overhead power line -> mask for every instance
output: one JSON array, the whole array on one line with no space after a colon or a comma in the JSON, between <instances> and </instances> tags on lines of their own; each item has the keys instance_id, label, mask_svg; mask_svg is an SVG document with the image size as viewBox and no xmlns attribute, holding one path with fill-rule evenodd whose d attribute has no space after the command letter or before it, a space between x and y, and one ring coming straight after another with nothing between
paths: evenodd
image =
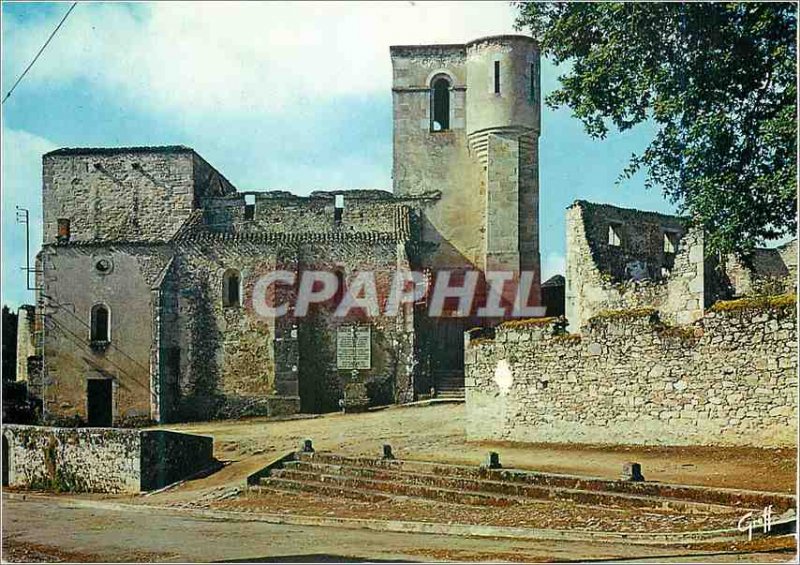
<instances>
[{"instance_id":1,"label":"overhead power line","mask_svg":"<svg viewBox=\"0 0 800 565\"><path fill-rule=\"evenodd\" d=\"M14 90L26 75L41 55L45 49L52 40L79 2L75 1L70 7L56 27L34 57L30 63L25 69L16 81L3 99L1 104L4 104L6 100L10 97Z\"/></svg>"}]
</instances>

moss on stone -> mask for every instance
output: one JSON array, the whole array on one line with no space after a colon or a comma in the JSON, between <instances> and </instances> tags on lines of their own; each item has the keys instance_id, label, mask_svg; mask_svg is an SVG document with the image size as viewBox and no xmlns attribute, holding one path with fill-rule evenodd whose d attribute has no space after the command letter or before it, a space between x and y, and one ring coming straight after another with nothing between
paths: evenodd
<instances>
[{"instance_id":1,"label":"moss on stone","mask_svg":"<svg viewBox=\"0 0 800 565\"><path fill-rule=\"evenodd\" d=\"M716 312L729 312L747 310L759 310L795 308L797 300L797 295L792 292L787 294L760 296L756 296L727 301L718 301L711 307L711 311Z\"/></svg>"},{"instance_id":2,"label":"moss on stone","mask_svg":"<svg viewBox=\"0 0 800 565\"><path fill-rule=\"evenodd\" d=\"M636 309L614 310L603 310L599 312L588 321L591 323L607 320L617 320L632 319L657 316L658 311L653 308L634 308Z\"/></svg>"},{"instance_id":3,"label":"moss on stone","mask_svg":"<svg viewBox=\"0 0 800 565\"><path fill-rule=\"evenodd\" d=\"M546 325L558 321L559 317L544 317L542 318L529 318L517 320L512 320L504 322L500 325L501 328L506 329L521 328L533 326Z\"/></svg>"}]
</instances>

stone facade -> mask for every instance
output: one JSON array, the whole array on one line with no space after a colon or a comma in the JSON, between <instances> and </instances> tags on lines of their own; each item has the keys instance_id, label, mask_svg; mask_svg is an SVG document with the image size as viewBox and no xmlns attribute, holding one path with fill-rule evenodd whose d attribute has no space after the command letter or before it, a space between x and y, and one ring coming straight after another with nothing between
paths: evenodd
<instances>
[{"instance_id":1,"label":"stone facade","mask_svg":"<svg viewBox=\"0 0 800 565\"><path fill-rule=\"evenodd\" d=\"M191 419L310 412L410 401L440 385L459 386L463 381L463 329L476 324L471 319L425 316L426 298L395 316L373 315L339 319L327 305L320 305L306 316L287 315L273 320L258 315L253 300L255 284L267 271L282 270L297 274L318 270L336 273L348 285L360 271L374 272L382 289L397 270L434 272L495 269L534 272L532 303L539 297L538 201L539 55L537 43L525 36L498 36L459 45L392 47L394 114L394 193L364 190L319 192L303 198L284 192L241 192L189 147L64 148L43 157L44 246L37 260L40 295L43 412L47 422L120 426ZM339 370L336 337L354 325L370 327L370 369ZM436 78L446 81L435 112L431 106ZM229 279L240 286L235 305L226 304Z\"/></svg>"},{"instance_id":2,"label":"stone facade","mask_svg":"<svg viewBox=\"0 0 800 565\"><path fill-rule=\"evenodd\" d=\"M530 442L611 443L675 445L746 445L764 447L795 446L797 429L797 339L796 300L793 294L774 298L720 302L699 319L687 326L666 326L653 309L610 311L591 318L579 334L565 333L563 318L536 319L526 323L509 322L497 328L494 337L466 337L466 397L468 438Z\"/></svg>"},{"instance_id":3,"label":"stone facade","mask_svg":"<svg viewBox=\"0 0 800 565\"><path fill-rule=\"evenodd\" d=\"M5 486L64 491L113 493L120 492L137 492L159 488L213 466L213 439L208 437L157 430L147 431L112 429L49 428L33 426L5 425L2 432Z\"/></svg>"},{"instance_id":4,"label":"stone facade","mask_svg":"<svg viewBox=\"0 0 800 565\"><path fill-rule=\"evenodd\" d=\"M393 186L397 197L419 197L420 223L415 257L422 269L463 271L467 270L528 272L534 275L530 304L538 303L540 282L538 146L540 115L539 47L532 38L524 36L499 36L479 39L466 44L394 46L390 49L393 69ZM421 375L418 380L417 393L463 380L463 330L482 322L480 320L426 320L424 345L420 350ZM443 106L438 105L435 86L442 80L446 86ZM444 117L437 116L437 107L443 108ZM480 283L479 296L486 289Z\"/></svg>"},{"instance_id":5,"label":"stone facade","mask_svg":"<svg viewBox=\"0 0 800 565\"><path fill-rule=\"evenodd\" d=\"M354 380L364 386L360 405L409 401L414 397L414 309L402 312L401 317L335 318L331 309L319 308L303 319L261 317L253 303L253 287L261 275L277 269L300 273L304 271L338 271L346 282L358 271L374 271L385 288L396 269L410 269L405 247L411 233L410 207L383 191L346 191L342 216L335 218L335 193L319 193L303 198L280 192L258 193L250 212L244 194L201 196L197 208L167 242L63 241L45 245L40 257L46 308L44 413L50 423L90 422L89 380L111 380L111 421L115 426L197 419L337 410L347 385ZM339 326L366 322L372 329L372 366L353 375L336 369L335 337ZM90 336L92 309L101 304L110 312L108 343L94 344ZM241 283L241 302L231 306L224 305L224 276L235 270Z\"/></svg>"}]
</instances>

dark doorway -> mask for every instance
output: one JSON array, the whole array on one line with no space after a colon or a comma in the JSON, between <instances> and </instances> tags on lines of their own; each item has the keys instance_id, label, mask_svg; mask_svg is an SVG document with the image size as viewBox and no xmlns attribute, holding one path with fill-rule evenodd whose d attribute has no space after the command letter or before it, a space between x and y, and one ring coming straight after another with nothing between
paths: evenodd
<instances>
[{"instance_id":1,"label":"dark doorway","mask_svg":"<svg viewBox=\"0 0 800 565\"><path fill-rule=\"evenodd\" d=\"M438 319L432 321L429 351L431 356L430 363L433 385L438 390L449 387L463 387L464 379L464 332L470 325L466 319Z\"/></svg>"},{"instance_id":2,"label":"dark doorway","mask_svg":"<svg viewBox=\"0 0 800 565\"><path fill-rule=\"evenodd\" d=\"M2 438L2 486L9 486L9 451L10 453L7 437L6 439L5 434Z\"/></svg>"},{"instance_id":3,"label":"dark doorway","mask_svg":"<svg viewBox=\"0 0 800 565\"><path fill-rule=\"evenodd\" d=\"M112 379L89 379L87 389L88 397L88 425L94 427L110 427L112 424Z\"/></svg>"}]
</instances>

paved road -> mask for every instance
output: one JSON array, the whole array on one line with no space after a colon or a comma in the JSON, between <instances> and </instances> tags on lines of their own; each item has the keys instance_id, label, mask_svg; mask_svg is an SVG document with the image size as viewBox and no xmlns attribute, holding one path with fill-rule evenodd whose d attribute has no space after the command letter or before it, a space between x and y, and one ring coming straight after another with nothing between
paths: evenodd
<instances>
[{"instance_id":1,"label":"paved road","mask_svg":"<svg viewBox=\"0 0 800 565\"><path fill-rule=\"evenodd\" d=\"M602 544L492 540L433 535L388 533L358 530L211 520L156 510L143 512L78 505L66 498L55 500L28 497L24 500L3 495L3 539L8 548L6 558L26 553L12 550L32 546L31 559L56 558L89 561L252 561L259 562L403 561L534 561L649 558L655 561L682 560L680 550L606 543ZM704 552L684 560L710 562L785 562L793 559L793 552L735 554Z\"/></svg>"}]
</instances>

